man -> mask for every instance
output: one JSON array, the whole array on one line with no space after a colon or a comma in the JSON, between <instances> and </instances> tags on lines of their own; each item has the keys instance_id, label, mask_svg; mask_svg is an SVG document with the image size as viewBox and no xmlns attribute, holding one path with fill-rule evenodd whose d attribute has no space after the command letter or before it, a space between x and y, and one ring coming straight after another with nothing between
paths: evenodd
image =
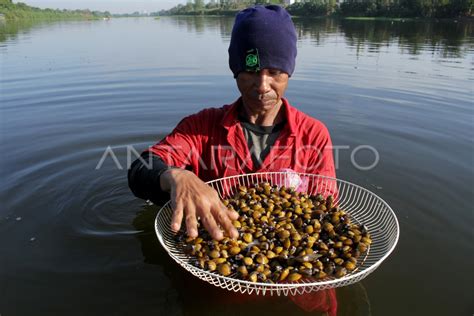
<instances>
[{"instance_id":1,"label":"man","mask_svg":"<svg viewBox=\"0 0 474 316\"><path fill-rule=\"evenodd\" d=\"M156 202L165 200L169 194L174 211L171 226L174 231L178 231L184 218L188 236L197 237L197 217L215 240L223 239L223 230L234 239L239 236L231 221L239 218L236 212L230 211L222 204L216 191L203 182L218 178L246 173L291 170L335 177L335 173L329 133L323 124L292 107L283 96L295 67L297 35L290 16L284 9L276 5L251 7L240 12L236 17L229 48L229 65L234 75L241 96L235 103L218 108L209 108L183 119L169 135L146 151L133 163L129 172L129 186L136 196ZM153 162L151 169L146 163L149 159Z\"/></svg>"}]
</instances>

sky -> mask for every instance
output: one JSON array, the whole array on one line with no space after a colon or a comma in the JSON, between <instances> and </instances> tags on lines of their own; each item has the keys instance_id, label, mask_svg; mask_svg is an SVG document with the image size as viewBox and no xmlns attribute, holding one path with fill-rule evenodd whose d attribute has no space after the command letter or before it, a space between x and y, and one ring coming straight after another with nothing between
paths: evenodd
<instances>
[{"instance_id":1,"label":"sky","mask_svg":"<svg viewBox=\"0 0 474 316\"><path fill-rule=\"evenodd\" d=\"M34 7L60 9L86 9L104 11L109 11L112 13L131 13L136 11L143 12L143 11L150 12L154 12L163 9L168 9L180 3L185 4L187 0L135 0L137 1L129 0L55 0L22 0L13 2L22 2Z\"/></svg>"}]
</instances>

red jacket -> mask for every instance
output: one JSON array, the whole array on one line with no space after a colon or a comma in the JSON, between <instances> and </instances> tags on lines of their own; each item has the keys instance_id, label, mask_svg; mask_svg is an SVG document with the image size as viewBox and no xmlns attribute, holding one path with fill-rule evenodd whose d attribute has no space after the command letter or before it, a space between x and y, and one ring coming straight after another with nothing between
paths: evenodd
<instances>
[{"instance_id":1,"label":"red jacket","mask_svg":"<svg viewBox=\"0 0 474 316\"><path fill-rule=\"evenodd\" d=\"M171 133L148 150L161 157L166 164L178 167L189 167L204 181L208 181L218 178L247 173L273 171L279 171L283 169L290 169L299 172L318 174L335 177L335 171L332 150L332 145L328 130L323 123L299 111L290 105L287 100L283 98L283 105L287 123L283 129L260 167L253 165L249 149L242 128L238 119L238 108L241 103L240 99L230 105L226 105L220 108L209 108L184 118Z\"/></svg>"},{"instance_id":2,"label":"red jacket","mask_svg":"<svg viewBox=\"0 0 474 316\"><path fill-rule=\"evenodd\" d=\"M297 172L319 174L335 178L335 172L331 140L327 129L323 123L299 111L290 105L287 100L283 98L283 103L287 123L260 167L254 166L251 157L250 152L238 116L238 108L242 102L239 98L235 103L218 108L205 109L182 120L172 132L157 144L149 148L151 152L161 157L166 164L178 167L190 167L204 182L223 177L247 173L271 171L280 171L284 169L291 169ZM337 302L335 288L302 295L289 297L305 312L319 311L327 312L329 316L335 316L337 312ZM252 300L250 296L232 296L236 303L240 302L239 297L245 300Z\"/></svg>"}]
</instances>

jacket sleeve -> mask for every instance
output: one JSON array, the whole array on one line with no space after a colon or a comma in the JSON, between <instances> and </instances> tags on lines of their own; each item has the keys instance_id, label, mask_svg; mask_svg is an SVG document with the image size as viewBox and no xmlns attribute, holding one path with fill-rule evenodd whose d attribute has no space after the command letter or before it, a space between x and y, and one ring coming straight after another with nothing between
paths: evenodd
<instances>
[{"instance_id":1,"label":"jacket sleeve","mask_svg":"<svg viewBox=\"0 0 474 316\"><path fill-rule=\"evenodd\" d=\"M183 119L172 132L159 142L142 153L141 157L134 161L128 173L128 178L129 186L134 195L140 198L150 200L156 204L162 204L169 199L169 194L161 189L160 182L160 176L162 172L171 167L185 168L189 170L193 170L193 160L200 151L200 147L197 147L199 135L197 132L202 129L198 128L199 118L198 114L194 114Z\"/></svg>"},{"instance_id":2,"label":"jacket sleeve","mask_svg":"<svg viewBox=\"0 0 474 316\"><path fill-rule=\"evenodd\" d=\"M128 172L128 185L134 195L145 200L150 200L154 203L160 205L169 200L169 194L161 189L160 182L160 177L161 173L169 168L169 166L163 162L161 158L147 151L146 151L137 159L133 162Z\"/></svg>"}]
</instances>

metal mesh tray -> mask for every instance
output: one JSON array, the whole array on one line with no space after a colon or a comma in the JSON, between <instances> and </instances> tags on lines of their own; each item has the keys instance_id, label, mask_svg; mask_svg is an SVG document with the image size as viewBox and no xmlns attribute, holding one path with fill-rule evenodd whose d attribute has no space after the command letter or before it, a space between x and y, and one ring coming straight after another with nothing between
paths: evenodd
<instances>
[{"instance_id":1,"label":"metal mesh tray","mask_svg":"<svg viewBox=\"0 0 474 316\"><path fill-rule=\"evenodd\" d=\"M399 235L399 224L393 211L386 202L375 194L364 188L346 181L317 175L291 172L271 172L267 173L255 173L223 178L211 181L207 183L217 191L222 199L233 195L240 185L249 186L256 183L267 182L273 185L291 187L314 196L319 193L324 196L333 195L336 203L350 215L353 222L366 225L372 239L372 243L365 254L359 258L356 269L341 278L329 277L323 279L303 278L296 282L271 284L246 281L235 278L235 274L225 277L214 272L206 271L194 265L196 259L184 253L184 243L176 241L170 226L173 211L170 202L166 203L157 214L155 221L155 228L158 239L171 257L186 270L199 278L216 286L232 291L249 294L272 295L297 295L332 288L350 285L363 279L377 268L389 255L394 249L398 241Z\"/></svg>"}]
</instances>

